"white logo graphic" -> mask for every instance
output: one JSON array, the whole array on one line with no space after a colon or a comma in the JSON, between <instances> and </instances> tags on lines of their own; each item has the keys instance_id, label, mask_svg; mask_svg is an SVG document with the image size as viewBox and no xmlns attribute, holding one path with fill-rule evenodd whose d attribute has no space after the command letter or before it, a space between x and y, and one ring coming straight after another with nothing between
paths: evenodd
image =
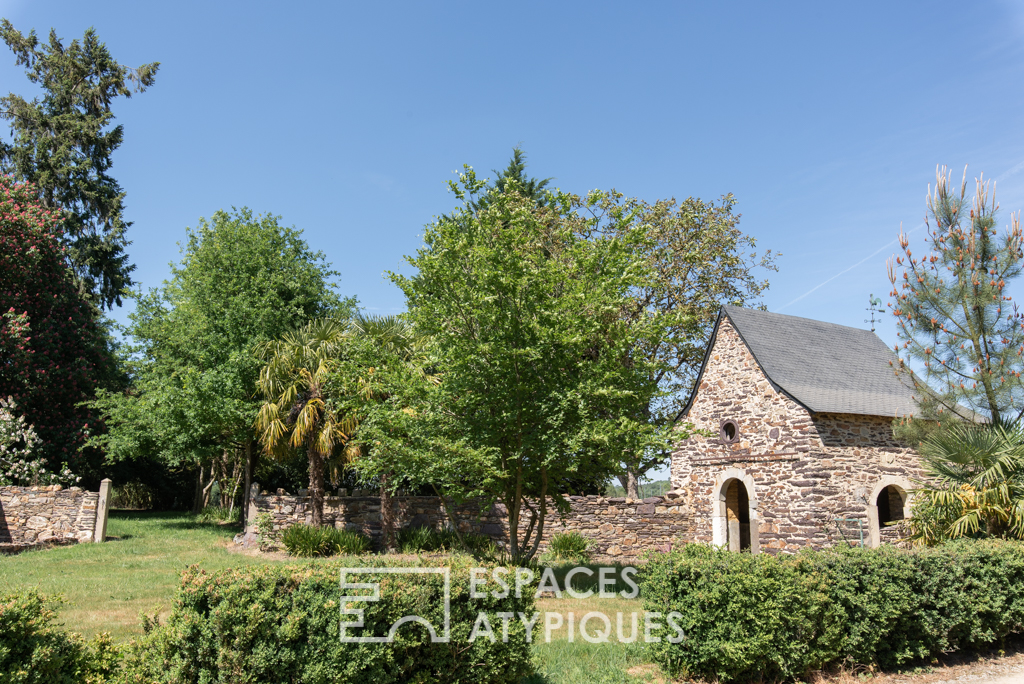
<instances>
[{"instance_id":1,"label":"white logo graphic","mask_svg":"<svg viewBox=\"0 0 1024 684\"><path fill-rule=\"evenodd\" d=\"M450 568L389 567L383 568L342 568L340 573L341 599L341 614L355 616L355 622L342 619L340 629L340 643L392 643L399 627L407 623L418 623L426 626L429 631L432 643L448 643L450 639ZM364 627L364 608L348 608L349 602L374 602L380 600L380 582L362 583L358 582L350 583L346 581L348 574L439 574L444 576L444 616L443 635L439 637L433 625L425 618L414 615L402 617L392 625L386 637L361 636L363 637L348 636L347 629ZM349 590L370 590L374 593L368 595L343 595Z\"/></svg>"}]
</instances>

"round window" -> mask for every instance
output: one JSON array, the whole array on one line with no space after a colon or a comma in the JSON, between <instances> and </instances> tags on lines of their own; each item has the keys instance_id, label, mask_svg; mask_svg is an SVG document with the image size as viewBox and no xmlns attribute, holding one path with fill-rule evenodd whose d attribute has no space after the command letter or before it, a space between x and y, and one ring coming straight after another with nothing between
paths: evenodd
<instances>
[{"instance_id":1,"label":"round window","mask_svg":"<svg viewBox=\"0 0 1024 684\"><path fill-rule=\"evenodd\" d=\"M729 418L729 420L722 421L720 429L720 437L723 442L731 443L737 441L739 436L739 430L737 422Z\"/></svg>"}]
</instances>

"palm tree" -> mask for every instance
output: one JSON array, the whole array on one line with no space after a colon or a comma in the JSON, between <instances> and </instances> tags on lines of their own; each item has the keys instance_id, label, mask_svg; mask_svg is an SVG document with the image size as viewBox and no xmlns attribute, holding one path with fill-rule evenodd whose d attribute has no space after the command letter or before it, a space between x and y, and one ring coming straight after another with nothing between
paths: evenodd
<instances>
[{"instance_id":1,"label":"palm tree","mask_svg":"<svg viewBox=\"0 0 1024 684\"><path fill-rule=\"evenodd\" d=\"M917 539L929 544L953 538L979 534L1004 538L1024 538L1024 433L1019 427L998 423L990 425L967 423L955 423L929 435L920 446L922 468L933 480L924 482L916 491L915 514L911 521Z\"/></svg>"},{"instance_id":2,"label":"palm tree","mask_svg":"<svg viewBox=\"0 0 1024 684\"><path fill-rule=\"evenodd\" d=\"M301 329L285 334L282 339L262 345L257 353L266 363L259 376L258 386L266 401L259 411L256 423L264 449L268 454L281 457L293 449L304 449L309 463L309 484L313 525L320 526L323 522L325 462L345 447L356 426L354 415L334 409L325 395L325 384L352 330L345 324L333 319L318 319L310 322Z\"/></svg>"}]
</instances>

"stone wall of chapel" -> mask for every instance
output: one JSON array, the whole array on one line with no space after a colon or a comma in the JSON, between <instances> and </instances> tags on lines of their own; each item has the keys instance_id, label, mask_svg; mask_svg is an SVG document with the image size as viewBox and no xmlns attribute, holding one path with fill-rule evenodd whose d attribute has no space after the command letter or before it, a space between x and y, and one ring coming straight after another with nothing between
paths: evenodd
<instances>
[{"instance_id":1,"label":"stone wall of chapel","mask_svg":"<svg viewBox=\"0 0 1024 684\"><path fill-rule=\"evenodd\" d=\"M914 453L896 443L891 436L891 419L881 417L811 413L773 387L728 319L724 317L687 420L711 436L696 434L681 443L673 455L671 476L674 490L681 494L692 517L690 528L692 541L712 542L716 475L729 468L740 469L753 478L757 517L760 549L769 552L792 551L805 546L827 546L844 537L859 541L859 529L868 537L868 497L883 477L910 479L920 475ZM718 435L724 420L734 420L739 428L737 441L728 444Z\"/></svg>"}]
</instances>

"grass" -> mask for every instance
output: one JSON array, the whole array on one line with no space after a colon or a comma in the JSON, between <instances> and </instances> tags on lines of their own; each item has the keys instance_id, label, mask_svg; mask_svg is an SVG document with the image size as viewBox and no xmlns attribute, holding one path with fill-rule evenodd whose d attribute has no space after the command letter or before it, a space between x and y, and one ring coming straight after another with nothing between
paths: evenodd
<instances>
[{"instance_id":1,"label":"grass","mask_svg":"<svg viewBox=\"0 0 1024 684\"><path fill-rule=\"evenodd\" d=\"M230 553L227 546L239 527L206 522L187 514L159 512L113 511L108 524L108 543L86 544L31 551L11 556L0 555L0 592L33 586L46 594L62 594L67 601L60 614L67 628L90 637L104 631L120 642L142 633L141 613L168 612L183 569L195 563L210 571L249 564L282 562L267 557ZM663 681L655 667L645 663L641 646L616 642L615 627L616 612L642 611L639 600L590 598L577 600L567 597L539 599L536 610L562 613L564 627L552 631L550 644L544 642L543 616L534 631L536 672L522 684L612 684ZM610 643L590 644L580 638L578 622L589 611L603 612L614 625ZM595 587L597 581L577 574L573 583L580 591ZM568 613L572 612L577 626L573 642L567 640ZM555 568L560 584L571 565ZM591 633L601 626L597 621L587 627ZM620 580L613 590L628 589ZM624 630L629 631L629 618L624 619Z\"/></svg>"},{"instance_id":2,"label":"grass","mask_svg":"<svg viewBox=\"0 0 1024 684\"><path fill-rule=\"evenodd\" d=\"M116 641L142 633L140 612L152 613L159 607L166 613L177 584L180 571L195 563L212 571L266 560L227 552L227 545L238 527L198 522L187 514L114 511L108 521L108 543L86 544L31 551L11 556L0 556L0 591L34 586L45 594L62 594L68 602L60 614L69 629L91 636L101 632L109 632Z\"/></svg>"}]
</instances>

